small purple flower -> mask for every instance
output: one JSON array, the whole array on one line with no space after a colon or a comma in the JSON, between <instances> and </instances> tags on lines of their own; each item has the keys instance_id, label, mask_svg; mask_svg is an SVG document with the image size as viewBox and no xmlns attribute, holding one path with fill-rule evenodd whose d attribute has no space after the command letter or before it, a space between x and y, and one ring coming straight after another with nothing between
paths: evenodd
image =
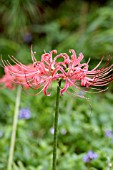
<instances>
[{"instance_id":1,"label":"small purple flower","mask_svg":"<svg viewBox=\"0 0 113 170\"><path fill-rule=\"evenodd\" d=\"M98 158L98 155L92 151L88 151L88 152L83 158L84 163L85 162L89 162L94 159Z\"/></svg>"},{"instance_id":2,"label":"small purple flower","mask_svg":"<svg viewBox=\"0 0 113 170\"><path fill-rule=\"evenodd\" d=\"M3 135L3 132L1 130L0 133L0 139Z\"/></svg>"},{"instance_id":3,"label":"small purple flower","mask_svg":"<svg viewBox=\"0 0 113 170\"><path fill-rule=\"evenodd\" d=\"M64 135L67 133L66 129L62 128L61 130L61 134Z\"/></svg>"},{"instance_id":4,"label":"small purple flower","mask_svg":"<svg viewBox=\"0 0 113 170\"><path fill-rule=\"evenodd\" d=\"M54 134L54 127L51 127L50 129L50 133L53 134Z\"/></svg>"},{"instance_id":5,"label":"small purple flower","mask_svg":"<svg viewBox=\"0 0 113 170\"><path fill-rule=\"evenodd\" d=\"M28 44L32 42L32 35L30 33L26 33L24 37L23 36L23 40L25 43L29 43Z\"/></svg>"},{"instance_id":6,"label":"small purple flower","mask_svg":"<svg viewBox=\"0 0 113 170\"><path fill-rule=\"evenodd\" d=\"M112 138L113 136L113 131L109 130L107 130L106 129L105 134L107 138Z\"/></svg>"},{"instance_id":7,"label":"small purple flower","mask_svg":"<svg viewBox=\"0 0 113 170\"><path fill-rule=\"evenodd\" d=\"M23 108L21 109L20 109L18 117L20 119L30 119L31 115L31 113L29 109L30 108Z\"/></svg>"}]
</instances>

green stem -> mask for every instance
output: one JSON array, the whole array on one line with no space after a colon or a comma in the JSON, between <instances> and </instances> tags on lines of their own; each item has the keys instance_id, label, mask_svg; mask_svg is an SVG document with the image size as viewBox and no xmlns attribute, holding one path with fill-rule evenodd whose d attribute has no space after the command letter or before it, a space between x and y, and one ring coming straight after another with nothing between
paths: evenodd
<instances>
[{"instance_id":1,"label":"green stem","mask_svg":"<svg viewBox=\"0 0 113 170\"><path fill-rule=\"evenodd\" d=\"M11 139L10 148L8 162L7 170L12 170L13 157L14 153L15 142L16 136L16 132L18 119L18 115L20 102L21 92L21 86L18 86L17 89L17 93L15 107L14 115L13 120L12 134Z\"/></svg>"},{"instance_id":2,"label":"green stem","mask_svg":"<svg viewBox=\"0 0 113 170\"><path fill-rule=\"evenodd\" d=\"M88 162L88 170L90 170L90 162Z\"/></svg>"},{"instance_id":3,"label":"green stem","mask_svg":"<svg viewBox=\"0 0 113 170\"><path fill-rule=\"evenodd\" d=\"M56 163L57 149L57 137L58 125L58 121L59 107L59 101L60 93L61 79L58 83L57 89L56 102L55 116L54 123L54 136L53 151L53 163L52 170L56 170Z\"/></svg>"}]
</instances>

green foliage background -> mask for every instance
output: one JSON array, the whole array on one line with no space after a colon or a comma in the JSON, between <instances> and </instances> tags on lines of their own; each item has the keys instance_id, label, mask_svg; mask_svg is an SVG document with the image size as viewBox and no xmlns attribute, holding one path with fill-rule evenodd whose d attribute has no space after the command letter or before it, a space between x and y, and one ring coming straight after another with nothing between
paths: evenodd
<instances>
[{"instance_id":1,"label":"green foliage background","mask_svg":"<svg viewBox=\"0 0 113 170\"><path fill-rule=\"evenodd\" d=\"M85 57L84 62L91 58L90 64L90 68L96 65L104 54L104 62L110 57L112 63L113 49L113 4L112 0L105 1L63 0L59 1L47 0L0 0L0 54L3 59L7 59L9 55L13 55L23 63L26 64L31 62L30 53L30 46L33 45L33 50L37 52L36 55L37 61L45 50L47 52L53 49L57 49L58 53L65 52L73 48L77 52L77 56L82 51ZM112 152L113 146L113 142L111 138L106 138L105 133L106 130L113 130L113 90L112 83L107 91L97 94L87 94L89 101L82 99L66 95L60 97L59 137L58 135L58 170L87 170L88 168L81 158L90 150L92 150L98 154L98 159L91 162L91 170L106 170L109 166L109 162L113 163L113 156ZM14 166L13 170L51 170L53 137L51 130L53 126L55 103L55 87L53 87L52 95L48 98L42 94L35 96L30 96L23 92L22 95L20 108L27 107L31 109L31 119L27 120L19 120L18 124L16 144L14 159ZM0 159L0 170L6 170L8 156L10 144L13 116L16 94L16 89L12 91L8 89L0 89ZM4 74L2 67L0 69L0 77ZM30 36L31 40L27 40Z\"/></svg>"}]
</instances>

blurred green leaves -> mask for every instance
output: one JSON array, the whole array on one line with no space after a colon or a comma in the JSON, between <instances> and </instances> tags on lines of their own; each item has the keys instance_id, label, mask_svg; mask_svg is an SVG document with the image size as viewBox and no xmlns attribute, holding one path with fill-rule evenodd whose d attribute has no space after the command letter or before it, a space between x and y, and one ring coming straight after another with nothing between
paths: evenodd
<instances>
[{"instance_id":1,"label":"blurred green leaves","mask_svg":"<svg viewBox=\"0 0 113 170\"><path fill-rule=\"evenodd\" d=\"M24 0L26 1L19 0L15 1L11 0L6 1L2 0L0 3L1 26L0 27L1 32L0 35L0 53L7 56L7 53L10 55L13 53L18 56L18 46L22 46L19 49L20 54L22 54L23 61L25 57L23 48L28 44L24 42L24 37L29 33L32 37L32 42L30 42L38 53L38 56L40 56L44 50L49 51L52 49L56 49L60 52L68 51L68 49L74 48L78 54L81 50L87 58L91 57L93 59L101 58L104 54L107 58L110 54L112 57L113 53L113 19L112 6L108 4L107 6L99 7L95 4L81 1L79 3L74 0L71 3L67 1L61 1L60 5L56 7L56 9L52 7L52 3L48 4L46 1L42 1L30 0L31 1ZM30 48L27 46L28 52ZM12 51L14 49L15 53Z\"/></svg>"},{"instance_id":2,"label":"blurred green leaves","mask_svg":"<svg viewBox=\"0 0 113 170\"><path fill-rule=\"evenodd\" d=\"M106 94L101 93L97 95L93 94L89 95L91 108L86 100L81 99L65 95L61 97L60 102L59 132L58 139L58 157L60 158L58 162L58 169L61 170L75 169L87 169L82 159L84 154L89 150L94 150L99 156L98 160L94 160L97 162L92 162L91 166L97 169L102 168L100 169L106 170L107 164L107 157L109 156L111 160L113 159L112 155L112 151L113 145L111 139L106 138L105 133L107 129L112 129L113 126L112 121L113 115L112 117L113 109L111 104L113 101L113 99L108 91ZM51 97L46 97L42 95L34 96L33 97L23 94L20 108L25 107L29 107L31 111L31 119L27 120L23 120L19 119L18 126L16 144L14 159L15 161L14 170L18 170L20 167L26 170L45 169L51 169L52 153L52 147L53 135L51 132L51 127L53 127L54 104L55 102L55 93L54 90ZM5 170L6 161L8 156L9 144L11 132L12 122L12 116L15 100L14 102L15 91L9 91L7 95L5 88L0 94L1 96L0 101L0 105L5 106L6 111L4 119L5 121L1 121L0 130L3 134L0 139L1 148L0 151L0 155L2 158L0 164L2 170ZM3 117L4 113L0 111L1 117ZM8 99L8 95L9 96L11 100Z\"/></svg>"},{"instance_id":3,"label":"blurred green leaves","mask_svg":"<svg viewBox=\"0 0 113 170\"><path fill-rule=\"evenodd\" d=\"M2 0L0 3L0 12L2 16L2 22L4 26L6 31L5 30L6 35L8 34L13 40L17 40L18 42L19 36L21 37L25 32L26 28L31 22L33 19L35 22L36 18L37 17L38 17L36 9L36 2L31 0L27 1L28 0L21 1L23 0L12 1L14 0L4 1Z\"/></svg>"}]
</instances>

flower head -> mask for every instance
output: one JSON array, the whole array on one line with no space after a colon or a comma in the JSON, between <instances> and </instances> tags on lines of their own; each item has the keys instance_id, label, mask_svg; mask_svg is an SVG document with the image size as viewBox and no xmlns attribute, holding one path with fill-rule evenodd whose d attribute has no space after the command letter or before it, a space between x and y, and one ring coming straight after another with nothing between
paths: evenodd
<instances>
[{"instance_id":1,"label":"flower head","mask_svg":"<svg viewBox=\"0 0 113 170\"><path fill-rule=\"evenodd\" d=\"M113 131L111 130L107 130L106 129L105 134L107 138L111 138L113 143Z\"/></svg>"},{"instance_id":2,"label":"flower head","mask_svg":"<svg viewBox=\"0 0 113 170\"><path fill-rule=\"evenodd\" d=\"M8 65L4 67L4 70L5 74L0 80L0 84L6 85L5 86L6 88L13 89L15 88L15 86L20 84L26 88L27 90L29 87L29 85L27 84L25 76L19 76L18 73L15 77L12 73L18 71L19 73L23 73L23 71L25 75L27 71L31 66L29 65L30 66L26 66L27 70L21 66L19 65L12 65L14 66L10 65Z\"/></svg>"},{"instance_id":3,"label":"flower head","mask_svg":"<svg viewBox=\"0 0 113 170\"><path fill-rule=\"evenodd\" d=\"M0 133L0 139L3 135L3 132L1 130Z\"/></svg>"},{"instance_id":4,"label":"flower head","mask_svg":"<svg viewBox=\"0 0 113 170\"><path fill-rule=\"evenodd\" d=\"M85 162L89 162L94 159L98 158L98 155L92 151L91 150L89 151L88 152L83 158L84 163Z\"/></svg>"},{"instance_id":5,"label":"flower head","mask_svg":"<svg viewBox=\"0 0 113 170\"><path fill-rule=\"evenodd\" d=\"M113 68L112 69L113 65L109 66L108 67L108 63L103 67L99 69L98 68L102 61L102 59L99 63L94 69L90 70L88 70L89 64L89 62L85 63L81 63L81 62L84 57L84 56L81 52L77 58L76 54L74 50L68 50L71 54L71 56L65 53L62 53L57 55L56 56L57 52L56 50L52 50L50 53L46 53L42 54L41 59L40 61L37 61L32 50L31 51L31 55L33 63L33 64L29 66L29 67L22 64L13 57L10 57L11 59L19 68L15 68L15 66L13 66L9 65L9 62L3 61L3 64L8 67L8 71L9 73L18 84L22 84L24 86L38 90L38 94L43 91L45 95L49 96L50 94L47 89L51 89L53 80L54 81L59 81L59 79L62 83L62 86L60 90L60 92L61 96L64 92L69 92L69 88L70 89L76 92L76 89L81 90L82 85L85 89L84 92L88 90L89 88L94 87L105 86L109 84L109 83L113 81L113 76L112 72ZM53 54L55 55L53 58Z\"/></svg>"},{"instance_id":6,"label":"flower head","mask_svg":"<svg viewBox=\"0 0 113 170\"><path fill-rule=\"evenodd\" d=\"M50 129L50 133L53 134L54 134L54 127L51 127Z\"/></svg>"},{"instance_id":7,"label":"flower head","mask_svg":"<svg viewBox=\"0 0 113 170\"><path fill-rule=\"evenodd\" d=\"M1 78L0 79L0 84L6 85L5 86L6 88L13 89L14 87L14 81L13 83L12 78L9 72L8 71L8 66L5 66L4 69L5 75Z\"/></svg>"},{"instance_id":8,"label":"flower head","mask_svg":"<svg viewBox=\"0 0 113 170\"><path fill-rule=\"evenodd\" d=\"M30 108L23 108L21 109L20 109L18 117L20 119L30 119L31 115L31 113L29 109Z\"/></svg>"}]
</instances>

